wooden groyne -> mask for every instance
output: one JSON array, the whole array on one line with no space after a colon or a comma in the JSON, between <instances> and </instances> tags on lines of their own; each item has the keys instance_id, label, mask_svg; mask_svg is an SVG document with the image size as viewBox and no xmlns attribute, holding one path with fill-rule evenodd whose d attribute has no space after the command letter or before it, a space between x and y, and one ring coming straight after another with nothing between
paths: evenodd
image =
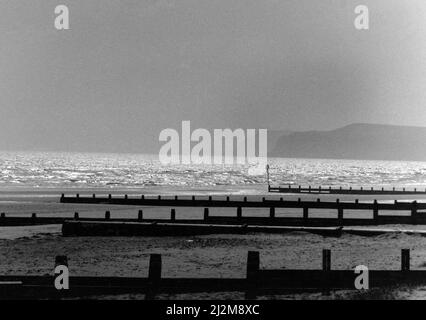
<instances>
[{"instance_id":1,"label":"wooden groyne","mask_svg":"<svg viewBox=\"0 0 426 320\"><path fill-rule=\"evenodd\" d=\"M198 198L194 196L190 199L175 198L153 197L148 198L144 196L130 198L126 195L122 197L101 197L94 195L90 197L83 197L78 195L74 197L66 197L62 194L60 202L66 203L108 204L121 205L154 206L181 207L205 207L203 220L212 223L224 224L241 223L263 225L315 226L338 226L361 225L404 224L426 224L426 214L422 211L426 210L426 203L393 201L394 203L373 201L369 202L361 202L357 200L350 202L342 202L338 199L334 201L303 201L299 198L298 200L270 199L263 197L261 201L255 200L248 201L247 196L240 200L230 199L229 196L220 200L209 198ZM226 216L210 216L207 210L212 207L236 207L236 216L232 217ZM243 208L268 208L270 213L268 217L243 216ZM283 215L276 215L276 208L301 209L303 217L290 217ZM371 211L371 218L348 218L345 214L346 210L357 211ZM310 216L310 209L320 209L329 211L336 214L328 218L319 218ZM410 215L388 215L381 213L385 211L404 211ZM175 215L171 214L171 220L175 220Z\"/></svg>"},{"instance_id":2,"label":"wooden groyne","mask_svg":"<svg viewBox=\"0 0 426 320\"><path fill-rule=\"evenodd\" d=\"M372 187L366 188L362 187L358 188L351 188L353 187L345 188L341 187L337 188L327 187L317 187L317 188L309 186L308 187L296 186L289 185L285 187L283 186L274 187L272 186L268 186L268 192L283 193L318 194L332 194L365 195L426 195L426 190L419 190L415 188L411 190L404 188L397 189L394 187L391 189L385 189L383 188L375 189Z\"/></svg>"},{"instance_id":3,"label":"wooden groyne","mask_svg":"<svg viewBox=\"0 0 426 320\"><path fill-rule=\"evenodd\" d=\"M170 208L170 219L144 219L143 210L139 210L135 218L118 218L113 216L110 211L106 211L104 218L88 218L80 217L79 213L75 211L74 216L66 217L39 217L34 213L30 216L9 216L4 213L0 214L0 226L16 226L50 224L61 224L68 220L95 222L109 221L116 222L143 222L147 223L162 222L186 224L212 224L231 225L284 226L331 227L397 224L426 224L426 213L421 210L426 210L426 203L408 202L380 203L376 201L370 202L342 202L338 200L334 202L308 201L300 201L268 200L264 199L260 201L214 200L159 199L133 199L125 198L123 202L149 206L147 205L169 206L176 205L180 207L198 207L204 204L216 207L235 207L235 215L210 215L209 207L205 207L199 218L187 219L181 219L177 217L175 208ZM269 208L269 216L260 216L246 215L244 211L245 207ZM347 217L344 212L348 210L371 211L370 218ZM299 208L301 212L299 217L285 213L276 213L276 208ZM310 214L310 209L323 209L326 215L322 217L315 217ZM79 197L78 201L94 200L104 201L99 198L89 198ZM403 214L386 215L382 211L399 211ZM123 201L123 199L111 199L111 202L117 201Z\"/></svg>"},{"instance_id":4,"label":"wooden groyne","mask_svg":"<svg viewBox=\"0 0 426 320\"><path fill-rule=\"evenodd\" d=\"M151 299L160 294L192 293L199 292L246 292L246 298L254 298L259 295L298 292L328 292L332 290L356 290L355 279L360 275L351 270L332 270L331 250L324 249L322 255L322 269L315 270L297 269L271 270L260 269L260 256L258 251L249 251L247 257L246 274L245 278L162 278L162 258L160 254L151 254L148 274L146 278L130 277L82 277L69 275L69 290L57 290L54 286L55 275L39 276L4 275L0 277L0 299L59 299L69 297L81 297L101 295L111 295L129 293L136 293L145 294L145 299ZM386 287L397 285L426 285L426 270L410 270L410 251L406 249L401 249L401 270L368 270L368 288ZM62 256L57 260L68 261L66 257Z\"/></svg>"},{"instance_id":5,"label":"wooden groyne","mask_svg":"<svg viewBox=\"0 0 426 320\"><path fill-rule=\"evenodd\" d=\"M106 237L117 236L121 237L128 236L132 237L139 236L159 237L178 236L196 236L214 234L237 234L258 233L281 234L292 232L306 232L331 237L339 237L344 233L362 236L374 236L391 233L400 234L416 234L426 236L426 230L410 230L371 228L341 227L309 227L293 226L233 224L219 224L186 222L180 223L176 221L170 222L161 221L145 222L124 222L102 221L76 221L66 220L62 225L62 235L66 237L90 236L91 237L97 236Z\"/></svg>"}]
</instances>

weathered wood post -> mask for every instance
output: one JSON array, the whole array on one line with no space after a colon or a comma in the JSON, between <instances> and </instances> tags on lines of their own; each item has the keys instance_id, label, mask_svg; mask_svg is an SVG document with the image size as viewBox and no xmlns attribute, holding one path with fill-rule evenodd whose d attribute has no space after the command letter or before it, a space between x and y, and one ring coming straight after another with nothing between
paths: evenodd
<instances>
[{"instance_id":1,"label":"weathered wood post","mask_svg":"<svg viewBox=\"0 0 426 320\"><path fill-rule=\"evenodd\" d=\"M32 213L31 218L31 220L34 224L37 219L37 217L36 213Z\"/></svg>"},{"instance_id":2,"label":"weathered wood post","mask_svg":"<svg viewBox=\"0 0 426 320\"><path fill-rule=\"evenodd\" d=\"M309 184L308 191L310 194L311 192L311 186Z\"/></svg>"},{"instance_id":3,"label":"weathered wood post","mask_svg":"<svg viewBox=\"0 0 426 320\"><path fill-rule=\"evenodd\" d=\"M176 219L176 213L175 209L171 209L171 221L175 221Z\"/></svg>"},{"instance_id":4,"label":"weathered wood post","mask_svg":"<svg viewBox=\"0 0 426 320\"><path fill-rule=\"evenodd\" d=\"M110 200L112 199L112 195L110 193L108 196L109 201Z\"/></svg>"},{"instance_id":5,"label":"weathered wood post","mask_svg":"<svg viewBox=\"0 0 426 320\"><path fill-rule=\"evenodd\" d=\"M158 195L158 199L160 202L161 198L161 195Z\"/></svg>"},{"instance_id":6,"label":"weathered wood post","mask_svg":"<svg viewBox=\"0 0 426 320\"><path fill-rule=\"evenodd\" d=\"M237 218L240 219L242 218L242 208L241 207L237 207Z\"/></svg>"},{"instance_id":7,"label":"weathered wood post","mask_svg":"<svg viewBox=\"0 0 426 320\"><path fill-rule=\"evenodd\" d=\"M410 269L410 249L402 249L401 252L401 271L409 271Z\"/></svg>"},{"instance_id":8,"label":"weathered wood post","mask_svg":"<svg viewBox=\"0 0 426 320\"><path fill-rule=\"evenodd\" d=\"M318 191L320 194L321 192L321 186L319 186Z\"/></svg>"},{"instance_id":9,"label":"weathered wood post","mask_svg":"<svg viewBox=\"0 0 426 320\"><path fill-rule=\"evenodd\" d=\"M79 198L79 194L76 194L76 198Z\"/></svg>"},{"instance_id":10,"label":"weathered wood post","mask_svg":"<svg viewBox=\"0 0 426 320\"><path fill-rule=\"evenodd\" d=\"M55 268L60 265L67 266L68 268L68 259L66 255L57 255L55 258Z\"/></svg>"},{"instance_id":11,"label":"weathered wood post","mask_svg":"<svg viewBox=\"0 0 426 320\"><path fill-rule=\"evenodd\" d=\"M124 199L128 200L126 199L128 199L128 195L126 194L125 193Z\"/></svg>"},{"instance_id":12,"label":"weathered wood post","mask_svg":"<svg viewBox=\"0 0 426 320\"><path fill-rule=\"evenodd\" d=\"M105 214L105 220L110 220L110 211L106 211Z\"/></svg>"},{"instance_id":13,"label":"weathered wood post","mask_svg":"<svg viewBox=\"0 0 426 320\"><path fill-rule=\"evenodd\" d=\"M306 206L304 206L303 209L303 218L305 222L306 223L309 217L308 218L309 214L309 208Z\"/></svg>"},{"instance_id":14,"label":"weathered wood post","mask_svg":"<svg viewBox=\"0 0 426 320\"><path fill-rule=\"evenodd\" d=\"M230 201L230 197L228 195L226 198L227 203L228 202Z\"/></svg>"},{"instance_id":15,"label":"weathered wood post","mask_svg":"<svg viewBox=\"0 0 426 320\"><path fill-rule=\"evenodd\" d=\"M274 207L270 207L270 218L275 218L275 208Z\"/></svg>"},{"instance_id":16,"label":"weathered wood post","mask_svg":"<svg viewBox=\"0 0 426 320\"><path fill-rule=\"evenodd\" d=\"M358 204L359 203L359 199L355 199L355 203Z\"/></svg>"},{"instance_id":17,"label":"weathered wood post","mask_svg":"<svg viewBox=\"0 0 426 320\"><path fill-rule=\"evenodd\" d=\"M209 200L211 203L212 199L212 196L209 196L208 198L208 202Z\"/></svg>"},{"instance_id":18,"label":"weathered wood post","mask_svg":"<svg viewBox=\"0 0 426 320\"><path fill-rule=\"evenodd\" d=\"M149 265L148 278L149 287L146 294L146 299L151 300L149 299L153 299L157 291L160 284L161 279L162 265L162 261L161 254L151 254L150 257Z\"/></svg>"},{"instance_id":19,"label":"weathered wood post","mask_svg":"<svg viewBox=\"0 0 426 320\"><path fill-rule=\"evenodd\" d=\"M413 224L417 224L418 220L417 217L418 219L417 208L417 201L413 201L411 207L412 205L411 210L411 219Z\"/></svg>"},{"instance_id":20,"label":"weathered wood post","mask_svg":"<svg viewBox=\"0 0 426 320\"><path fill-rule=\"evenodd\" d=\"M209 216L209 208L204 208L204 220L208 220Z\"/></svg>"},{"instance_id":21,"label":"weathered wood post","mask_svg":"<svg viewBox=\"0 0 426 320\"><path fill-rule=\"evenodd\" d=\"M301 185L299 185L298 190L299 193L301 193Z\"/></svg>"},{"instance_id":22,"label":"weathered wood post","mask_svg":"<svg viewBox=\"0 0 426 320\"><path fill-rule=\"evenodd\" d=\"M247 197L245 195L244 200L244 202L247 202Z\"/></svg>"},{"instance_id":23,"label":"weathered wood post","mask_svg":"<svg viewBox=\"0 0 426 320\"><path fill-rule=\"evenodd\" d=\"M343 218L344 212L343 208L339 203L339 199L336 200L336 201L338 205L338 220L340 224L343 224Z\"/></svg>"},{"instance_id":24,"label":"weathered wood post","mask_svg":"<svg viewBox=\"0 0 426 320\"><path fill-rule=\"evenodd\" d=\"M392 189L393 193L395 191L395 187L393 187Z\"/></svg>"},{"instance_id":25,"label":"weathered wood post","mask_svg":"<svg viewBox=\"0 0 426 320\"><path fill-rule=\"evenodd\" d=\"M373 205L373 218L376 223L377 224L379 217L378 203L376 199L375 198Z\"/></svg>"},{"instance_id":26,"label":"weathered wood post","mask_svg":"<svg viewBox=\"0 0 426 320\"><path fill-rule=\"evenodd\" d=\"M317 198L317 203L320 203L320 198Z\"/></svg>"},{"instance_id":27,"label":"weathered wood post","mask_svg":"<svg viewBox=\"0 0 426 320\"><path fill-rule=\"evenodd\" d=\"M3 211L0 215L1 220L2 219L6 218L6 215Z\"/></svg>"},{"instance_id":28,"label":"weathered wood post","mask_svg":"<svg viewBox=\"0 0 426 320\"><path fill-rule=\"evenodd\" d=\"M179 196L175 195L175 201L178 201L178 197Z\"/></svg>"},{"instance_id":29,"label":"weathered wood post","mask_svg":"<svg viewBox=\"0 0 426 320\"><path fill-rule=\"evenodd\" d=\"M247 287L246 298L249 299L254 299L256 296L256 289L258 281L258 276L260 263L259 252L257 251L248 251L247 262L247 269L246 273Z\"/></svg>"},{"instance_id":30,"label":"weathered wood post","mask_svg":"<svg viewBox=\"0 0 426 320\"><path fill-rule=\"evenodd\" d=\"M405 192L405 186L403 189L403 192Z\"/></svg>"},{"instance_id":31,"label":"weathered wood post","mask_svg":"<svg viewBox=\"0 0 426 320\"><path fill-rule=\"evenodd\" d=\"M195 201L195 196L192 196L192 201Z\"/></svg>"},{"instance_id":32,"label":"weathered wood post","mask_svg":"<svg viewBox=\"0 0 426 320\"><path fill-rule=\"evenodd\" d=\"M328 249L323 249L322 254L322 270L325 271L330 271L331 269L331 251Z\"/></svg>"},{"instance_id":33,"label":"weathered wood post","mask_svg":"<svg viewBox=\"0 0 426 320\"><path fill-rule=\"evenodd\" d=\"M262 197L262 202L265 202L265 197Z\"/></svg>"},{"instance_id":34,"label":"weathered wood post","mask_svg":"<svg viewBox=\"0 0 426 320\"><path fill-rule=\"evenodd\" d=\"M143 195L141 195L141 200L145 200L145 196Z\"/></svg>"},{"instance_id":35,"label":"weathered wood post","mask_svg":"<svg viewBox=\"0 0 426 320\"><path fill-rule=\"evenodd\" d=\"M76 212L74 214L74 220L79 220L79 214L80 213Z\"/></svg>"},{"instance_id":36,"label":"weathered wood post","mask_svg":"<svg viewBox=\"0 0 426 320\"><path fill-rule=\"evenodd\" d=\"M331 278L330 279L331 273L330 275L331 267L331 251L328 249L323 249L322 254L322 261L323 281L323 287L322 294L324 295L328 295L330 294L330 290L329 290Z\"/></svg>"},{"instance_id":37,"label":"weathered wood post","mask_svg":"<svg viewBox=\"0 0 426 320\"><path fill-rule=\"evenodd\" d=\"M143 221L143 210L139 210L138 213L138 221Z\"/></svg>"},{"instance_id":38,"label":"weathered wood post","mask_svg":"<svg viewBox=\"0 0 426 320\"><path fill-rule=\"evenodd\" d=\"M283 197L280 197L280 201L283 202L284 201Z\"/></svg>"},{"instance_id":39,"label":"weathered wood post","mask_svg":"<svg viewBox=\"0 0 426 320\"><path fill-rule=\"evenodd\" d=\"M95 199L96 198L96 194L92 194L92 198Z\"/></svg>"}]
</instances>

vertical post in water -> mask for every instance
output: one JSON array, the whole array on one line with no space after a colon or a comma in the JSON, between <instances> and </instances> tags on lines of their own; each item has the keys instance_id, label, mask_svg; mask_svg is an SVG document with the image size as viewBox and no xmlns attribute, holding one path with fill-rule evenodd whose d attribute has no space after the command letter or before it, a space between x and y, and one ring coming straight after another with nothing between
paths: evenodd
<instances>
[{"instance_id":1,"label":"vertical post in water","mask_svg":"<svg viewBox=\"0 0 426 320\"><path fill-rule=\"evenodd\" d=\"M110 220L110 211L106 211L105 214L105 220Z\"/></svg>"},{"instance_id":2,"label":"vertical post in water","mask_svg":"<svg viewBox=\"0 0 426 320\"><path fill-rule=\"evenodd\" d=\"M409 271L410 269L410 250L408 249L402 249L401 252L401 271Z\"/></svg>"},{"instance_id":3,"label":"vertical post in water","mask_svg":"<svg viewBox=\"0 0 426 320\"><path fill-rule=\"evenodd\" d=\"M75 220L79 220L79 213L77 212L74 213L74 218Z\"/></svg>"},{"instance_id":4,"label":"vertical post in water","mask_svg":"<svg viewBox=\"0 0 426 320\"><path fill-rule=\"evenodd\" d=\"M175 221L176 219L176 213L175 209L171 209L171 221Z\"/></svg>"},{"instance_id":5,"label":"vertical post in water","mask_svg":"<svg viewBox=\"0 0 426 320\"><path fill-rule=\"evenodd\" d=\"M270 168L268 164L267 163L266 168L267 180L268 192L270 192L270 183L269 168Z\"/></svg>"},{"instance_id":6,"label":"vertical post in water","mask_svg":"<svg viewBox=\"0 0 426 320\"><path fill-rule=\"evenodd\" d=\"M209 208L204 208L204 220L207 220L209 217Z\"/></svg>"},{"instance_id":7,"label":"vertical post in water","mask_svg":"<svg viewBox=\"0 0 426 320\"><path fill-rule=\"evenodd\" d=\"M138 221L142 221L143 219L143 210L139 210L138 213Z\"/></svg>"}]
</instances>

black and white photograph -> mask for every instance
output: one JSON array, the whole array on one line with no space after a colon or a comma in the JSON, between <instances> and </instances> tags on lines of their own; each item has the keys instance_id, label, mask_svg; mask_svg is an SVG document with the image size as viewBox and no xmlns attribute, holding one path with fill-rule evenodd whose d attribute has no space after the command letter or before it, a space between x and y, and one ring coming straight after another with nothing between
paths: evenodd
<instances>
[{"instance_id":1,"label":"black and white photograph","mask_svg":"<svg viewBox=\"0 0 426 320\"><path fill-rule=\"evenodd\" d=\"M0 300L135 300L146 306L160 301L157 313L169 319L244 317L266 320L267 302L303 300L426 300L426 0L0 0Z\"/></svg>"}]
</instances>

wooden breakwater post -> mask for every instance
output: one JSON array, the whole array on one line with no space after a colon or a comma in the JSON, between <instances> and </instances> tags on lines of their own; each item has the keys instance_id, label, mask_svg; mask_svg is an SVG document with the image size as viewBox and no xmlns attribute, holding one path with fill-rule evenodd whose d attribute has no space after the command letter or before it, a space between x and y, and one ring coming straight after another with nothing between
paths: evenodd
<instances>
[{"instance_id":1,"label":"wooden breakwater post","mask_svg":"<svg viewBox=\"0 0 426 320\"><path fill-rule=\"evenodd\" d=\"M413 201L411 205L411 219L413 224L417 224L418 220L417 203L417 201Z\"/></svg>"},{"instance_id":2,"label":"wooden breakwater post","mask_svg":"<svg viewBox=\"0 0 426 320\"><path fill-rule=\"evenodd\" d=\"M256 297L256 290L258 283L258 279L260 264L260 259L259 252L257 251L250 251L248 252L247 261L246 278L247 284L246 299L255 299Z\"/></svg>"},{"instance_id":3,"label":"wooden breakwater post","mask_svg":"<svg viewBox=\"0 0 426 320\"><path fill-rule=\"evenodd\" d=\"M378 203L376 199L375 198L373 205L373 218L376 223L378 222L379 216Z\"/></svg>"},{"instance_id":4,"label":"wooden breakwater post","mask_svg":"<svg viewBox=\"0 0 426 320\"><path fill-rule=\"evenodd\" d=\"M76 212L74 214L74 220L79 220L79 214L80 213Z\"/></svg>"},{"instance_id":5,"label":"wooden breakwater post","mask_svg":"<svg viewBox=\"0 0 426 320\"><path fill-rule=\"evenodd\" d=\"M340 200L338 199L336 199L336 203L338 212L338 217L337 217L339 224L343 224L343 217L344 211L343 213L343 208L340 204Z\"/></svg>"},{"instance_id":6,"label":"wooden breakwater post","mask_svg":"<svg viewBox=\"0 0 426 320\"><path fill-rule=\"evenodd\" d=\"M1 220L2 219L5 219L6 217L6 215L3 211L0 215Z\"/></svg>"},{"instance_id":7,"label":"wooden breakwater post","mask_svg":"<svg viewBox=\"0 0 426 320\"><path fill-rule=\"evenodd\" d=\"M110 212L111 211L106 211L105 214L105 220L110 220L111 215Z\"/></svg>"},{"instance_id":8,"label":"wooden breakwater post","mask_svg":"<svg viewBox=\"0 0 426 320\"><path fill-rule=\"evenodd\" d=\"M241 219L242 217L242 207L237 207L237 219Z\"/></svg>"},{"instance_id":9,"label":"wooden breakwater post","mask_svg":"<svg viewBox=\"0 0 426 320\"><path fill-rule=\"evenodd\" d=\"M31 222L34 223L36 222L37 218L37 217L36 213L32 213L31 218Z\"/></svg>"},{"instance_id":10,"label":"wooden breakwater post","mask_svg":"<svg viewBox=\"0 0 426 320\"><path fill-rule=\"evenodd\" d=\"M176 210L175 209L171 209L171 218L170 216L171 221L175 221L176 219Z\"/></svg>"},{"instance_id":11,"label":"wooden breakwater post","mask_svg":"<svg viewBox=\"0 0 426 320\"><path fill-rule=\"evenodd\" d=\"M54 266L55 268L60 265L63 265L68 267L68 259L66 255L57 255L55 258L55 266Z\"/></svg>"},{"instance_id":12,"label":"wooden breakwater post","mask_svg":"<svg viewBox=\"0 0 426 320\"><path fill-rule=\"evenodd\" d=\"M305 222L306 224L307 222L307 221L309 218L309 207L305 206L303 208L303 219Z\"/></svg>"},{"instance_id":13,"label":"wooden breakwater post","mask_svg":"<svg viewBox=\"0 0 426 320\"><path fill-rule=\"evenodd\" d=\"M275 207L270 207L270 218L275 218Z\"/></svg>"},{"instance_id":14,"label":"wooden breakwater post","mask_svg":"<svg viewBox=\"0 0 426 320\"><path fill-rule=\"evenodd\" d=\"M410 249L402 249L401 252L401 271L409 271L410 269Z\"/></svg>"},{"instance_id":15,"label":"wooden breakwater post","mask_svg":"<svg viewBox=\"0 0 426 320\"><path fill-rule=\"evenodd\" d=\"M330 291L331 275L331 251L328 249L323 249L322 254L322 261L323 281L322 287L323 289L322 294L325 295L330 295Z\"/></svg>"},{"instance_id":16,"label":"wooden breakwater post","mask_svg":"<svg viewBox=\"0 0 426 320\"><path fill-rule=\"evenodd\" d=\"M147 300L152 300L155 296L155 295L158 290L160 283L161 279L162 265L162 261L161 254L151 254L150 257L148 275L148 286L147 292L145 298Z\"/></svg>"},{"instance_id":17,"label":"wooden breakwater post","mask_svg":"<svg viewBox=\"0 0 426 320\"><path fill-rule=\"evenodd\" d=\"M209 208L204 208L204 220L208 220L209 216Z\"/></svg>"},{"instance_id":18,"label":"wooden breakwater post","mask_svg":"<svg viewBox=\"0 0 426 320\"><path fill-rule=\"evenodd\" d=\"M143 210L139 210L138 213L138 221L143 221Z\"/></svg>"}]
</instances>

